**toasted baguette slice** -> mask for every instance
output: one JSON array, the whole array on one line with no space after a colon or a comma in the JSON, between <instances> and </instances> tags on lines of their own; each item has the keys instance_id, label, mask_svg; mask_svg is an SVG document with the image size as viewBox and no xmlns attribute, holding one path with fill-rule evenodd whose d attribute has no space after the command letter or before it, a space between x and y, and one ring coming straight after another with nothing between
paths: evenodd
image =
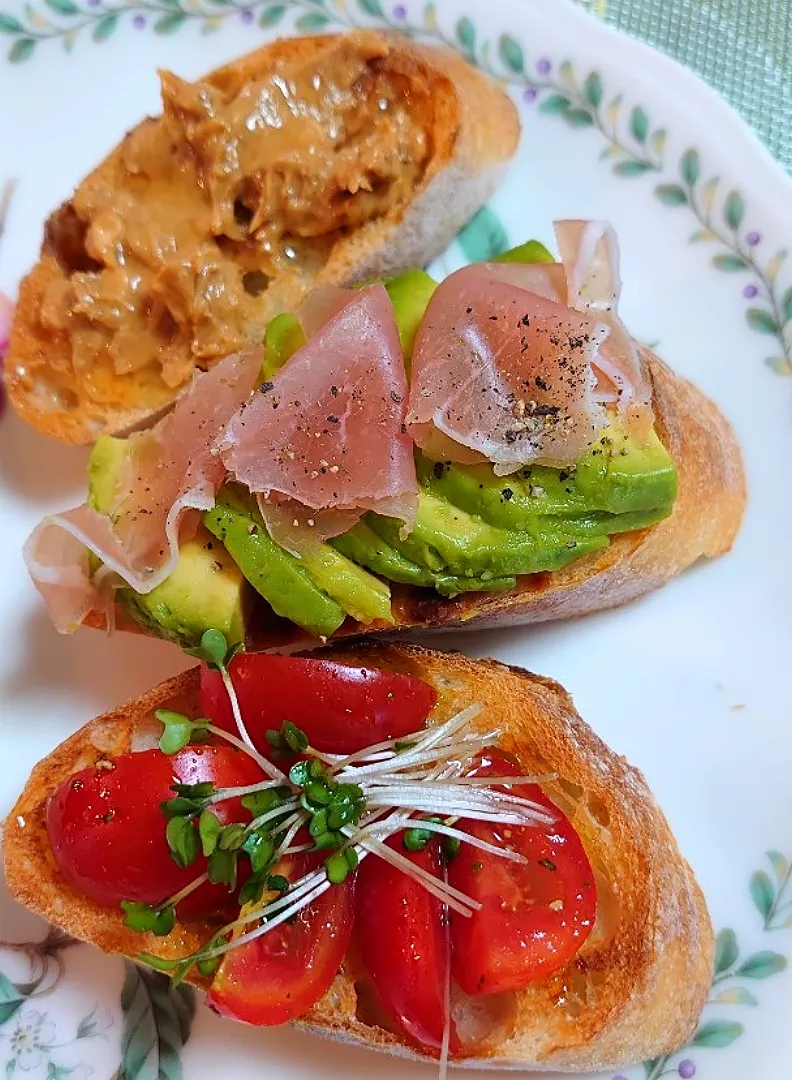
<instances>
[{"instance_id":1,"label":"toasted baguette slice","mask_svg":"<svg viewBox=\"0 0 792 1080\"><path fill-rule=\"evenodd\" d=\"M190 85L165 72L162 77L165 114L137 126L46 223L40 261L23 281L4 370L9 396L21 416L41 431L65 442L92 443L100 432L123 433L154 419L189 385L193 373L263 335L267 322L279 312L294 310L307 290L318 284L343 284L429 262L491 195L517 145L520 127L515 107L503 91L450 50L421 46L396 35L362 30L351 34L278 40ZM313 129L288 109L290 96L307 103L323 117ZM260 135L268 120L266 100L286 118ZM341 106L330 106L328 86L337 90ZM292 87L281 97L275 82ZM312 154L317 140L326 156Z\"/></svg>"},{"instance_id":2,"label":"toasted baguette slice","mask_svg":"<svg viewBox=\"0 0 792 1080\"><path fill-rule=\"evenodd\" d=\"M482 731L501 730L500 745L517 757L527 773L557 773L558 779L543 785L549 796L570 816L596 871L599 913L593 933L567 968L516 994L480 1000L485 1013L456 1015L461 1029L476 1030L480 1038L468 1061L482 1066L559 1069L570 1071L609 1069L672 1052L689 1038L707 996L713 957L713 934L702 894L641 774L608 749L577 715L569 695L554 682L492 661L473 661L459 654L444 654L405 644L365 643L328 650L322 655L412 673L435 684L439 692L438 721L474 701L484 706L477 724ZM211 935L207 928L181 929L166 939L137 935L124 927L119 911L98 906L71 889L59 876L48 842L45 821L47 797L76 770L127 751L152 745L160 729L151 714L162 706L195 715L198 709L198 671L197 667L88 724L37 766L6 823L4 835L5 869L10 889L18 899L66 931L109 952L134 956L144 950L170 956L181 955ZM300 1023L319 1034L400 1054L414 1054L398 1036L371 1023L351 972L343 969L326 995Z\"/></svg>"},{"instance_id":3,"label":"toasted baguette slice","mask_svg":"<svg viewBox=\"0 0 792 1080\"><path fill-rule=\"evenodd\" d=\"M717 407L692 383L674 374L655 354L645 350L645 360L653 388L653 403L658 434L677 465L680 487L672 516L645 530L616 535L606 550L582 557L560 571L519 577L517 588L501 594L471 593L447 600L430 590L392 585L395 626L377 622L364 627L350 619L336 632L335 638L409 630L430 631L515 625L572 617L620 605L660 587L702 557L713 558L731 549L744 512L746 493L742 457L732 429ZM250 627L247 644L250 649L265 650L308 645L311 640L297 626L277 617L262 600ZM117 605L115 627L139 633L149 633ZM98 629L105 626L104 614L92 612L85 623Z\"/></svg>"}]
</instances>

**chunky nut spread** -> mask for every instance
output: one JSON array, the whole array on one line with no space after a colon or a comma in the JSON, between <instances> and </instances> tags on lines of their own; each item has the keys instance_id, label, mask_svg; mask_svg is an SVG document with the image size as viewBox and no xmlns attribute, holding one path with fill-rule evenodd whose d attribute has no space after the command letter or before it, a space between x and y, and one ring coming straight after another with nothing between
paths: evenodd
<instances>
[{"instance_id":1,"label":"chunky nut spread","mask_svg":"<svg viewBox=\"0 0 792 1080\"><path fill-rule=\"evenodd\" d=\"M73 201L51 219L46 240L57 264L44 292L39 314L41 335L69 339L72 365L84 393L98 404L123 406L127 392L139 408L162 404L199 369L242 346L260 330L270 278L315 273L344 234L406 202L423 175L431 149L426 124L428 87L387 67L387 46L380 37L363 34L334 39L310 62L287 53L260 75L243 61L192 84L162 72L163 117L143 122L76 191Z\"/></svg>"}]
</instances>

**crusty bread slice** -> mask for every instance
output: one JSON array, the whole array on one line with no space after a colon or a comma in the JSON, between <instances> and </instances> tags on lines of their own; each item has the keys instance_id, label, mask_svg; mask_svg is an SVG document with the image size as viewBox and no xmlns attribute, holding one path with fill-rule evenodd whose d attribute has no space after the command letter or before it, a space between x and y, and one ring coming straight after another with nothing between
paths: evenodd
<instances>
[{"instance_id":1,"label":"crusty bread slice","mask_svg":"<svg viewBox=\"0 0 792 1080\"><path fill-rule=\"evenodd\" d=\"M393 586L395 628L383 623L362 626L348 619L334 637L416 630L424 631L516 625L578 616L623 604L659 587L699 559L716 557L730 550L742 518L746 498L744 470L740 450L731 427L715 405L692 383L674 374L656 355L646 350L645 359L652 384L657 432L677 465L679 477L678 495L672 516L645 530L616 535L606 550L579 558L563 570L521 577L515 590L497 594L471 593L448 600L426 589ZM247 645L253 649L264 650L310 644L302 630L270 613L262 615L263 601L257 609L261 616L253 621ZM119 605L115 624L119 629L147 633ZM93 612L86 621L88 626L104 627L104 615Z\"/></svg>"},{"instance_id":2,"label":"crusty bread slice","mask_svg":"<svg viewBox=\"0 0 792 1080\"><path fill-rule=\"evenodd\" d=\"M527 773L556 773L558 778L543 785L549 796L569 814L595 868L599 901L596 927L576 957L565 969L517 994L482 1000L486 1014L475 1017L463 1011L457 1023L484 1025L468 1063L494 1067L532 1067L577 1071L613 1068L672 1052L690 1037L708 992L713 956L713 935L703 896L641 774L607 748L577 715L570 697L557 683L490 660L475 661L458 654L436 653L410 644L356 643L329 650L323 655L413 673L435 684L439 691L438 721L473 701L484 707L477 723L481 730L501 729L500 744L517 757ZM10 889L18 899L66 931L107 951L134 956L143 949L167 956L181 955L210 934L195 927L162 939L137 935L125 928L118 911L100 907L73 891L59 876L47 839L45 813L48 795L77 769L135 748L151 745L157 729L152 710L166 706L194 715L198 708L198 669L193 669L88 724L38 765L6 822L4 836L5 868ZM342 970L328 993L300 1023L320 1034L399 1054L414 1054L396 1035L370 1022L360 985L347 970Z\"/></svg>"},{"instance_id":3,"label":"crusty bread slice","mask_svg":"<svg viewBox=\"0 0 792 1080\"><path fill-rule=\"evenodd\" d=\"M396 34L361 31L348 34L278 40L208 75L196 85L222 103L241 99L255 82L267 89L267 79L346 78L357 63L361 73L352 90L360 96L346 128L354 162L342 161L333 200L322 202L323 224L287 234L282 243L296 247L298 259L270 259L252 207L243 203L252 185L293 214L311 179L311 163L305 157L296 181L279 172L262 180L268 160L242 166L238 196L241 216L219 227L203 173L215 133L190 96L194 88L166 73L162 78L167 117L142 121L46 223L40 260L22 283L4 371L10 399L22 417L43 432L65 442L92 443L100 432L121 433L149 422L175 400L193 374L250 341L260 342L267 322L280 311L292 311L315 284L343 284L425 263L438 254L493 192L519 141L517 110L502 89L450 50L420 45ZM400 125L384 128L396 107L420 130L421 163L395 145L365 144L355 158L357 111L374 131L396 132ZM143 270L142 282L125 301L118 293L117 247L128 253L132 246ZM190 204L189 232L178 240L175 259L169 251L174 206ZM220 175L232 157L241 125L228 133ZM145 314L131 322L123 309L126 301ZM258 109L267 110L259 98L247 104L260 126ZM399 169L412 169L409 182L398 183ZM289 167L291 147L277 147ZM357 197L369 202L349 216ZM379 95L385 85L391 102Z\"/></svg>"}]
</instances>

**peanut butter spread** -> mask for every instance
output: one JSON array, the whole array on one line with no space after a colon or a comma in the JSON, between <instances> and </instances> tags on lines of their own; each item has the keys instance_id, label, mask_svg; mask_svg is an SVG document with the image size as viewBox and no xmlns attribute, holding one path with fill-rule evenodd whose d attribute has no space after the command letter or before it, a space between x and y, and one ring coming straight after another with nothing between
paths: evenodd
<instances>
[{"instance_id":1,"label":"peanut butter spread","mask_svg":"<svg viewBox=\"0 0 792 1080\"><path fill-rule=\"evenodd\" d=\"M424 174L431 151L427 122L429 86L390 69L383 59L389 50L380 37L364 34L335 38L310 62L287 53L258 75L238 64L191 84L170 73L161 73L163 116L143 122L77 190L73 198L49 223L46 242L56 264L41 298L37 336L68 341L72 371L81 395L101 407L129 404L150 408L168 401L195 371L245 345L267 309L267 290L273 276L316 274L339 237L407 202ZM65 395L53 392L53 407L63 408Z\"/></svg>"}]
</instances>

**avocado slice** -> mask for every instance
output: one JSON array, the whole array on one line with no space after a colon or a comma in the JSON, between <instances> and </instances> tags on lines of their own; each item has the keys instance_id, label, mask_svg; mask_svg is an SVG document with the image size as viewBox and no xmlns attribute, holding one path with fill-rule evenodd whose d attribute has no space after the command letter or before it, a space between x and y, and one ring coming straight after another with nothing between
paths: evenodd
<instances>
[{"instance_id":1,"label":"avocado slice","mask_svg":"<svg viewBox=\"0 0 792 1080\"><path fill-rule=\"evenodd\" d=\"M390 589L387 583L376 577L328 543L320 543L316 549L301 557L301 561L316 585L333 598L352 617L364 625L377 620L393 623Z\"/></svg>"},{"instance_id":2,"label":"avocado slice","mask_svg":"<svg viewBox=\"0 0 792 1080\"><path fill-rule=\"evenodd\" d=\"M551 252L540 242L536 240L529 240L522 244L509 249L494 257L492 261L504 263L551 263L556 261Z\"/></svg>"},{"instance_id":3,"label":"avocado slice","mask_svg":"<svg viewBox=\"0 0 792 1080\"><path fill-rule=\"evenodd\" d=\"M422 269L411 269L397 276L384 279L384 284L392 302L397 323L402 351L408 370L416 335L431 298L438 286L437 282Z\"/></svg>"},{"instance_id":4,"label":"avocado slice","mask_svg":"<svg viewBox=\"0 0 792 1080\"><path fill-rule=\"evenodd\" d=\"M463 577L441 572L433 572L412 561L401 552L392 547L365 522L361 521L351 530L331 540L331 544L353 561L392 581L415 586L433 588L442 595L450 597L469 591L504 591L516 585L514 577L480 579Z\"/></svg>"},{"instance_id":5,"label":"avocado slice","mask_svg":"<svg viewBox=\"0 0 792 1080\"><path fill-rule=\"evenodd\" d=\"M556 523L541 528L535 519L533 531L522 531L499 529L453 505L446 499L422 490L419 499L419 511L412 533L404 540L400 537L398 522L373 514L369 516L369 523L375 532L403 554L434 572L449 572L455 576L479 578L485 580L558 569L580 555L607 546L609 541L606 535L575 533L565 526L560 529Z\"/></svg>"},{"instance_id":6,"label":"avocado slice","mask_svg":"<svg viewBox=\"0 0 792 1080\"><path fill-rule=\"evenodd\" d=\"M306 343L306 338L299 320L292 313L283 313L274 317L266 327L264 342L264 361L262 373L262 381L267 381L279 370L294 353Z\"/></svg>"},{"instance_id":7,"label":"avocado slice","mask_svg":"<svg viewBox=\"0 0 792 1080\"><path fill-rule=\"evenodd\" d=\"M116 598L136 621L160 636L182 645L196 645L207 628L220 629L231 643L244 641L246 620L251 598L245 579L235 564L208 531L200 526L194 537L181 545L178 562L171 575L147 594L139 594L127 587L117 590ZM128 442L124 439L101 435L93 448L88 463L89 503L99 512L112 517L119 503L118 482L128 454ZM94 571L101 564L94 556L92 563Z\"/></svg>"},{"instance_id":8,"label":"avocado slice","mask_svg":"<svg viewBox=\"0 0 792 1080\"><path fill-rule=\"evenodd\" d=\"M616 514L672 505L676 498L678 485L678 475L674 462L654 430L644 444L638 444L624 431L613 425L603 433L578 465L575 478L578 488L594 508Z\"/></svg>"},{"instance_id":9,"label":"avocado slice","mask_svg":"<svg viewBox=\"0 0 792 1080\"><path fill-rule=\"evenodd\" d=\"M658 520L670 513L677 491L676 467L655 432L645 445L640 445L617 429L608 429L575 467L561 470L544 466L529 466L510 476L497 477L489 464L465 466L447 462L433 462L419 453L415 458L420 483L430 492L497 527L522 531L538 516L570 517L600 511L614 517L656 511ZM623 523L610 530L615 532L642 526L628 526Z\"/></svg>"},{"instance_id":10,"label":"avocado slice","mask_svg":"<svg viewBox=\"0 0 792 1080\"><path fill-rule=\"evenodd\" d=\"M316 585L305 566L271 539L259 515L252 510L243 498L238 498L230 488L223 488L218 495L215 507L204 515L204 524L209 531L220 540L245 577L277 614L288 619L317 637L329 637L343 622L346 616L344 609Z\"/></svg>"},{"instance_id":11,"label":"avocado slice","mask_svg":"<svg viewBox=\"0 0 792 1080\"><path fill-rule=\"evenodd\" d=\"M178 562L171 575L148 594L138 594L128 588L118 590L117 597L136 621L159 635L180 645L197 646L205 630L219 629L230 643L243 642L250 597L246 582L239 569L220 543L202 525L194 538L181 544Z\"/></svg>"}]
</instances>

